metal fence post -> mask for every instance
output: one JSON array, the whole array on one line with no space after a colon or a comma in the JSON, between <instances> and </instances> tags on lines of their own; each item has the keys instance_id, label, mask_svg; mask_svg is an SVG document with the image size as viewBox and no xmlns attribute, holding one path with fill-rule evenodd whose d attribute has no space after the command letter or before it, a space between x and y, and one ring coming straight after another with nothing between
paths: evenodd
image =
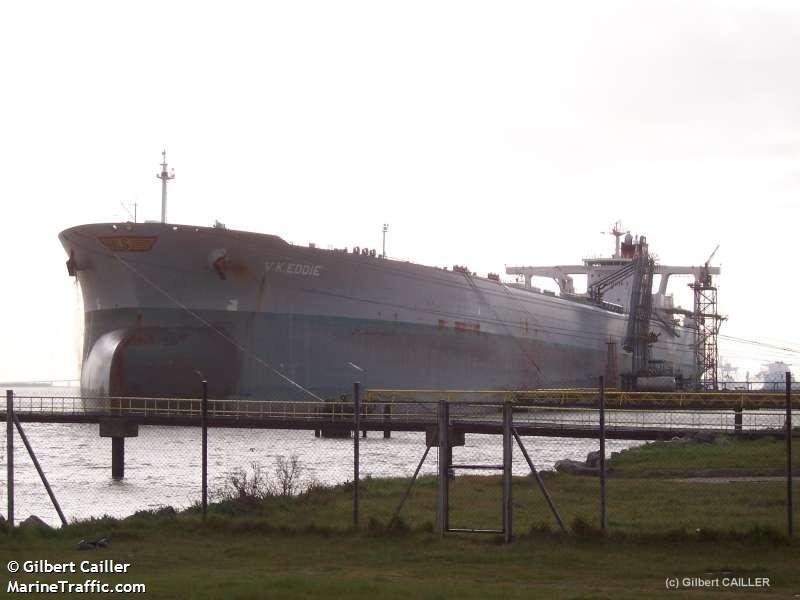
<instances>
[{"instance_id":1,"label":"metal fence post","mask_svg":"<svg viewBox=\"0 0 800 600\"><path fill-rule=\"evenodd\" d=\"M60 519L63 526L67 526L67 521L41 466L29 441L18 419L15 414L14 420L17 430L23 443L27 450L29 455L51 501Z\"/></svg>"},{"instance_id":2,"label":"metal fence post","mask_svg":"<svg viewBox=\"0 0 800 600\"><path fill-rule=\"evenodd\" d=\"M599 429L600 447L599 451L600 489L600 522L601 530L605 533L607 524L606 517L606 480L605 457L605 400L604 377L599 375Z\"/></svg>"},{"instance_id":3,"label":"metal fence post","mask_svg":"<svg viewBox=\"0 0 800 600\"><path fill-rule=\"evenodd\" d=\"M791 538L793 534L793 495L792 464L792 417L791 394L791 373L787 371L785 374L786 416L786 467L787 489L787 518L788 534Z\"/></svg>"},{"instance_id":4,"label":"metal fence post","mask_svg":"<svg viewBox=\"0 0 800 600\"><path fill-rule=\"evenodd\" d=\"M512 406L510 402L506 401L503 406L503 508L502 512L503 518L503 533L505 542L510 543L512 539L512 461L513 457L512 452L512 421L513 417Z\"/></svg>"},{"instance_id":5,"label":"metal fence post","mask_svg":"<svg viewBox=\"0 0 800 600\"><path fill-rule=\"evenodd\" d=\"M734 407L734 434L742 434L743 416L743 401L740 404Z\"/></svg>"},{"instance_id":6,"label":"metal fence post","mask_svg":"<svg viewBox=\"0 0 800 600\"><path fill-rule=\"evenodd\" d=\"M519 435L515 429L512 429L512 433L531 471L531 474L534 478L542 493L562 532L566 533L566 528L560 515L552 500L548 491L545 485L528 454L526 449Z\"/></svg>"},{"instance_id":7,"label":"metal fence post","mask_svg":"<svg viewBox=\"0 0 800 600\"><path fill-rule=\"evenodd\" d=\"M7 518L10 529L12 531L15 523L14 516L14 443L13 439L14 433L14 392L10 388L6 393L7 440Z\"/></svg>"},{"instance_id":8,"label":"metal fence post","mask_svg":"<svg viewBox=\"0 0 800 600\"><path fill-rule=\"evenodd\" d=\"M208 486L207 440L207 412L208 406L207 387L208 385L206 380L202 380L202 385L201 419L202 441L202 517L205 522L207 515L208 496L207 494Z\"/></svg>"},{"instance_id":9,"label":"metal fence post","mask_svg":"<svg viewBox=\"0 0 800 600\"><path fill-rule=\"evenodd\" d=\"M438 482L437 505L437 533L443 535L449 528L448 516L449 508L449 483L448 470L449 466L448 453L449 446L448 431L449 420L448 415L448 406L446 400L440 400L438 408L438 434L437 438L438 448Z\"/></svg>"},{"instance_id":10,"label":"metal fence post","mask_svg":"<svg viewBox=\"0 0 800 600\"><path fill-rule=\"evenodd\" d=\"M353 450L354 454L353 497L353 526L357 529L359 522L359 466L360 460L359 456L360 450L359 442L361 405L360 400L360 383L355 381L353 385L354 403L354 422L353 435L354 443Z\"/></svg>"}]
</instances>

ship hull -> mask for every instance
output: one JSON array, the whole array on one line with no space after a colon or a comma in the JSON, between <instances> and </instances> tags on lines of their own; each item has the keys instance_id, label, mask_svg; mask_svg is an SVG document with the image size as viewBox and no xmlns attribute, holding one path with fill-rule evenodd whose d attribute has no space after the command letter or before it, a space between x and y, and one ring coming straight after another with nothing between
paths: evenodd
<instances>
[{"instance_id":1,"label":"ship hull","mask_svg":"<svg viewBox=\"0 0 800 600\"><path fill-rule=\"evenodd\" d=\"M201 379L207 379L212 397L299 399L309 396L294 383L322 397L331 398L348 391L355 380L372 387L415 389L532 389L543 385L593 385L605 367L605 354L588 349L553 343L527 342L529 353L520 352L519 341L508 336L448 331L425 325L335 317L282 314L232 314L222 311L201 311L193 313L225 334L224 339L181 311L168 310L119 310L86 315L100 335L85 363L82 381L85 393L93 395L185 397L199 392ZM141 314L148 327L125 327ZM248 342L247 351L232 346L226 338ZM535 353L542 366L533 365L526 355ZM110 345L100 339L105 335L113 338ZM544 367L546 378L539 373Z\"/></svg>"},{"instance_id":2,"label":"ship hull","mask_svg":"<svg viewBox=\"0 0 800 600\"><path fill-rule=\"evenodd\" d=\"M76 269L86 307L82 391L86 395L157 397L197 397L202 379L207 379L212 398L284 399L332 398L349 391L355 379L370 387L416 389L514 389L593 385L606 368L608 340L622 340L627 316L568 300L519 289L462 273L350 253L292 246L274 236L157 224L118 226L104 224L75 227L62 233L60 238ZM655 323L661 334L652 354L687 378L692 376L691 332L677 329L677 338ZM625 371L629 358L618 350L619 371Z\"/></svg>"}]
</instances>

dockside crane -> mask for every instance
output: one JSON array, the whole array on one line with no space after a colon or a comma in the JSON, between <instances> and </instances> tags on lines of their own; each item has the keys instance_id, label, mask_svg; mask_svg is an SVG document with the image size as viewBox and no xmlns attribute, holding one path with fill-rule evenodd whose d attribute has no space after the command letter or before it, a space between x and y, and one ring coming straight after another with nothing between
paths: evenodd
<instances>
[{"instance_id":1,"label":"dockside crane","mask_svg":"<svg viewBox=\"0 0 800 600\"><path fill-rule=\"evenodd\" d=\"M694 310L692 316L695 328L694 350L697 382L699 387L706 389L718 390L719 386L719 377L718 368L719 362L718 339L719 332L722 322L727 319L719 314L717 302L717 288L713 282L710 264L719 249L719 243L705 262L703 267L693 283L689 285L694 295Z\"/></svg>"}]
</instances>

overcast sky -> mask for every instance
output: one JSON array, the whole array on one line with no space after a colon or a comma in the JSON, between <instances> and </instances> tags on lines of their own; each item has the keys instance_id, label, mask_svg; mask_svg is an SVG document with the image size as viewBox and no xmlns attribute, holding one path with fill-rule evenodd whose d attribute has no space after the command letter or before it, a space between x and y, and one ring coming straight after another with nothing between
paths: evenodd
<instances>
[{"instance_id":1,"label":"overcast sky","mask_svg":"<svg viewBox=\"0 0 800 600\"><path fill-rule=\"evenodd\" d=\"M375 2L194 3L5 2L0 5L0 170L0 191L4 208L1 380L76 376L82 323L73 282L68 278L57 233L71 225L129 219L121 204L138 204L139 220L160 217L160 189L155 177L163 146L178 176L170 186L169 221L210 226L216 218L231 227L275 234L293 242L380 248L381 223L390 223L388 254L432 265L465 264L482 274L518 264L576 263L585 256L609 253L614 238L602 235L618 218L634 233L645 234L662 263L701 264L718 243L720 309L730 317L722 333L798 348L796 251L800 200L800 2L743 2ZM723 355L754 374L765 360L796 356L759 347L724 342Z\"/></svg>"}]
</instances>

